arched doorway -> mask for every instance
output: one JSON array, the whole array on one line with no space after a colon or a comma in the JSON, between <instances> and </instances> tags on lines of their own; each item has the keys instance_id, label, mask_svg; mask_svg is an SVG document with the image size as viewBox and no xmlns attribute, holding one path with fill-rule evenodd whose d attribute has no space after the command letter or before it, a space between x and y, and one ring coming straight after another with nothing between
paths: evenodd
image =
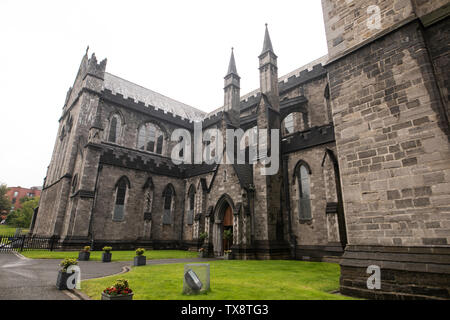
<instances>
[{"instance_id":1,"label":"arched doorway","mask_svg":"<svg viewBox=\"0 0 450 320\"><path fill-rule=\"evenodd\" d=\"M222 226L223 242L223 249L226 250L230 250L233 244L233 217L232 208L228 205L227 205L224 213L224 217Z\"/></svg>"},{"instance_id":2,"label":"arched doorway","mask_svg":"<svg viewBox=\"0 0 450 320\"><path fill-rule=\"evenodd\" d=\"M225 194L219 200L216 205L214 212L213 241L213 247L215 256L223 256L225 250L230 250L233 244L233 220L234 204L232 200L229 196ZM229 238L224 237L224 234L230 234Z\"/></svg>"}]
</instances>

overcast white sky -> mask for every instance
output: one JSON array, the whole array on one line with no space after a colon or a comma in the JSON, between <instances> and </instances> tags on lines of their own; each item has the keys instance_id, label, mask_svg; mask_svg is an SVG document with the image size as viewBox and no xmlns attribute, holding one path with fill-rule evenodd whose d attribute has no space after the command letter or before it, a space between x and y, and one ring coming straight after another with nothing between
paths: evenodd
<instances>
[{"instance_id":1,"label":"overcast white sky","mask_svg":"<svg viewBox=\"0 0 450 320\"><path fill-rule=\"evenodd\" d=\"M258 68L258 56L262 49L265 25L267 21L275 52L278 56L279 75L281 76L326 54L327 50L320 0L239 0L218 1L214 0L115 1L109 0L64 0L46 1L0 0L0 181L11 186L29 187L42 185L51 156L58 127L58 122L68 88L72 85L85 49L89 44L91 53L95 52L98 59L108 58L107 71L148 88L205 111L211 111L223 105L223 78L227 70L231 46L235 48L236 64L241 78L241 95L245 94L259 87Z\"/></svg>"}]
</instances>

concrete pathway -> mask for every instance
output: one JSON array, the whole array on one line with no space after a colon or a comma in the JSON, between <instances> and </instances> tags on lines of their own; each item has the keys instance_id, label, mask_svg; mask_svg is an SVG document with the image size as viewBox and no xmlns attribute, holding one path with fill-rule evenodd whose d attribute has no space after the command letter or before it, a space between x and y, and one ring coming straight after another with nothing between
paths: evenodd
<instances>
[{"instance_id":1,"label":"concrete pathway","mask_svg":"<svg viewBox=\"0 0 450 320\"><path fill-rule=\"evenodd\" d=\"M56 281L61 259L57 260L51 259L31 259L23 258L12 253L0 253L0 300L71 300L71 297L62 291L56 289ZM119 273L124 269L122 268L131 264L128 262L113 262L109 263L95 262L85 262L81 261L79 264L82 280L102 277Z\"/></svg>"},{"instance_id":2,"label":"concrete pathway","mask_svg":"<svg viewBox=\"0 0 450 320\"><path fill-rule=\"evenodd\" d=\"M61 259L29 259L13 253L0 253L0 300L71 300L77 297L73 297L65 291L56 290L56 281ZM129 261L104 263L95 261L80 261L78 264L81 270L81 280L99 278L120 273L127 267L134 265ZM180 263L204 263L218 259L204 259L194 258L192 259L171 259L147 260L147 265L154 265Z\"/></svg>"}]
</instances>

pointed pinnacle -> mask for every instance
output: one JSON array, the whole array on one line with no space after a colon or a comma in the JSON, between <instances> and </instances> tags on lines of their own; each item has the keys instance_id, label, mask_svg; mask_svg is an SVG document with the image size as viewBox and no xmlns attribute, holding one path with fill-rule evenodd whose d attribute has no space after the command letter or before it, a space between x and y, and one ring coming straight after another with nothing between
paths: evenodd
<instances>
[{"instance_id":1,"label":"pointed pinnacle","mask_svg":"<svg viewBox=\"0 0 450 320\"><path fill-rule=\"evenodd\" d=\"M228 73L226 74L230 74L233 73L237 75L238 74L237 71L236 64L234 56L234 48L232 48L232 52L231 55L228 69Z\"/></svg>"},{"instance_id":2,"label":"pointed pinnacle","mask_svg":"<svg viewBox=\"0 0 450 320\"><path fill-rule=\"evenodd\" d=\"M265 35L263 48L262 53L264 53L268 51L272 51L273 53L273 49L269 33L268 29L268 25L266 22L265 26L266 25Z\"/></svg>"}]
</instances>

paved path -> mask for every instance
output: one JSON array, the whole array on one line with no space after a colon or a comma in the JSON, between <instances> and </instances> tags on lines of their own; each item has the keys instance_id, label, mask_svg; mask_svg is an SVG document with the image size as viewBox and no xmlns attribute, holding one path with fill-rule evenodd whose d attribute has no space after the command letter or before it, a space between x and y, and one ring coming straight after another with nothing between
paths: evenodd
<instances>
[{"instance_id":1,"label":"paved path","mask_svg":"<svg viewBox=\"0 0 450 320\"><path fill-rule=\"evenodd\" d=\"M56 281L61 259L33 259L23 258L11 253L0 253L0 300L72 300L69 296L63 292L56 289ZM130 261L104 263L95 261L80 261L78 265L80 266L82 280L87 279L104 277L122 272L123 267L133 265ZM167 264L178 263L203 263L217 259L203 259L195 258L193 259L171 259L147 260L147 265Z\"/></svg>"},{"instance_id":2,"label":"paved path","mask_svg":"<svg viewBox=\"0 0 450 320\"><path fill-rule=\"evenodd\" d=\"M19 257L12 253L0 253L0 300L72 300L69 296L63 292L56 289L56 281L61 259L57 260L51 259L24 259ZM113 262L109 263L95 262L85 262L81 261L79 264L81 271L81 280L102 277L122 272L124 266L130 265L130 262Z\"/></svg>"}]
</instances>

